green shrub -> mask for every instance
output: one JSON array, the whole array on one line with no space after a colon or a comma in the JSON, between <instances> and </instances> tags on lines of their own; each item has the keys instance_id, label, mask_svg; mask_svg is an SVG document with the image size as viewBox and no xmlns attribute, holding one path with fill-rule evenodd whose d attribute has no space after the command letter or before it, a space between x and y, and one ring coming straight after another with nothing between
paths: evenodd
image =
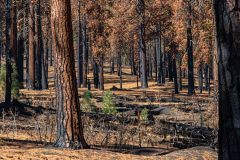
<instances>
[{"instance_id":1,"label":"green shrub","mask_svg":"<svg viewBox=\"0 0 240 160\"><path fill-rule=\"evenodd\" d=\"M108 91L104 93L103 99L103 103L102 110L104 114L109 114L107 115L116 114L117 112L117 111L113 98L114 100L114 96L112 92L110 91Z\"/></svg>"},{"instance_id":2,"label":"green shrub","mask_svg":"<svg viewBox=\"0 0 240 160\"><path fill-rule=\"evenodd\" d=\"M18 81L18 76L17 69L16 65L12 65L12 71L13 71L11 75L12 79L12 84L11 89L12 97L16 99L18 99L19 95L19 91L20 87L19 87L20 85ZM1 67L0 76L0 88L1 96L4 96L5 95L6 81L6 65L4 65Z\"/></svg>"},{"instance_id":3,"label":"green shrub","mask_svg":"<svg viewBox=\"0 0 240 160\"><path fill-rule=\"evenodd\" d=\"M92 99L93 97L91 92L90 91L86 91L83 96L82 109L84 112L95 112L96 110L96 108L93 104Z\"/></svg>"},{"instance_id":4,"label":"green shrub","mask_svg":"<svg viewBox=\"0 0 240 160\"><path fill-rule=\"evenodd\" d=\"M149 110L146 108L144 108L141 112L140 116L141 120L142 121L144 122L148 121Z\"/></svg>"}]
</instances>

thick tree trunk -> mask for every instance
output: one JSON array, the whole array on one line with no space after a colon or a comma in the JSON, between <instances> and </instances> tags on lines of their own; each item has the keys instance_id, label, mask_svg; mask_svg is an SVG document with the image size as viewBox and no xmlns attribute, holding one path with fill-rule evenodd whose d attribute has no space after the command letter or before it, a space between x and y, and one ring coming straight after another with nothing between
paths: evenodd
<instances>
[{"instance_id":1,"label":"thick tree trunk","mask_svg":"<svg viewBox=\"0 0 240 160\"><path fill-rule=\"evenodd\" d=\"M55 81L56 89L56 95L57 117L57 139L55 145L56 147L65 148L71 148L75 149L84 148L90 148L85 141L83 134L83 128L81 118L81 113L79 103L77 84L74 59L73 34L72 28L71 5L69 0L52 0L52 9L51 20L52 24L53 46L53 50L55 54L55 65L56 83Z\"/></svg>"},{"instance_id":2,"label":"thick tree trunk","mask_svg":"<svg viewBox=\"0 0 240 160\"><path fill-rule=\"evenodd\" d=\"M17 68L18 64L18 55L17 40L17 10L16 1L14 0L12 1L11 14L11 27L10 40L10 44L12 52L11 54L13 55L14 60L14 64Z\"/></svg>"},{"instance_id":3,"label":"thick tree trunk","mask_svg":"<svg viewBox=\"0 0 240 160\"><path fill-rule=\"evenodd\" d=\"M191 0L188 0L187 3L187 10L188 14L187 17L188 15L187 22L187 46L188 62L188 93L189 95L193 95L194 93L194 72L193 55L193 46L192 29L192 4Z\"/></svg>"},{"instance_id":4,"label":"thick tree trunk","mask_svg":"<svg viewBox=\"0 0 240 160\"><path fill-rule=\"evenodd\" d=\"M48 89L48 64L49 48L49 42L48 38L45 39L44 50L43 60L42 67L42 71L41 69L42 73L42 77L41 75L42 79L42 89Z\"/></svg>"},{"instance_id":5,"label":"thick tree trunk","mask_svg":"<svg viewBox=\"0 0 240 160\"><path fill-rule=\"evenodd\" d=\"M10 34L9 30L11 26L11 0L6 0L6 27L5 31L6 35L6 79L5 98L5 102L7 105L11 104L11 90L12 82L11 75L12 71L11 60L13 50L13 46L9 45L11 40L10 39Z\"/></svg>"},{"instance_id":6,"label":"thick tree trunk","mask_svg":"<svg viewBox=\"0 0 240 160\"><path fill-rule=\"evenodd\" d=\"M29 66L26 67L29 67L29 80L28 82L29 86L27 86L31 89L35 89L35 39L34 41L35 33L35 27L34 20L35 22L34 14L35 16L34 11L33 2L31 2L33 1L29 2L29 11L30 9L29 18Z\"/></svg>"},{"instance_id":7,"label":"thick tree trunk","mask_svg":"<svg viewBox=\"0 0 240 160\"><path fill-rule=\"evenodd\" d=\"M139 47L140 62L141 70L141 87L144 88L148 88L147 70L145 69L147 68L146 61L146 52L145 35L145 4L144 0L138 0L137 3L137 10L140 22L139 23L138 30L139 38L138 42L139 44L138 48Z\"/></svg>"},{"instance_id":8,"label":"thick tree trunk","mask_svg":"<svg viewBox=\"0 0 240 160\"><path fill-rule=\"evenodd\" d=\"M218 50L219 66L219 160L235 160L239 159L240 155L240 31L240 18L239 20L240 12L240 0L215 0L216 23L217 29Z\"/></svg>"},{"instance_id":9,"label":"thick tree trunk","mask_svg":"<svg viewBox=\"0 0 240 160\"><path fill-rule=\"evenodd\" d=\"M132 75L137 75L136 67L135 62L135 57L134 44L134 39L131 43L130 52L131 57L131 61Z\"/></svg>"}]
</instances>

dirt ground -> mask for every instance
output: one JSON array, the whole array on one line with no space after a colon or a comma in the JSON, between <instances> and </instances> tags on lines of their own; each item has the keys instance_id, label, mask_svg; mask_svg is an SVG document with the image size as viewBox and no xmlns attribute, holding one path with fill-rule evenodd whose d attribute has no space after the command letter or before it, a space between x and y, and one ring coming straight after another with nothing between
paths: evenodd
<instances>
[{"instance_id":1,"label":"dirt ground","mask_svg":"<svg viewBox=\"0 0 240 160\"><path fill-rule=\"evenodd\" d=\"M59 160L81 159L92 160L138 160L142 159L157 160L182 160L186 159L201 160L213 160L217 159L217 152L208 146L202 147L196 147L185 149L180 149L174 146L172 142L173 133L167 133L161 143L159 141L159 135L153 134L145 135L147 140L156 136L156 145L149 146L148 144L143 142L143 146L129 149L122 149L111 147L114 144L102 146L99 139L99 143L93 142L93 137L98 140L97 134L86 135L87 141L92 145L92 149L88 150L78 150L78 151L62 149L54 149L51 146L54 141L55 132L54 109L54 95L53 68L49 69L49 79L50 89L42 91L33 91L25 89L21 91L20 101L28 104L34 107L28 109L30 113L34 112L34 114L27 115L23 115L16 113L12 113L9 115L1 114L0 121L0 159L7 159L36 160L40 159ZM202 94L198 94L197 89L195 96L187 96L186 79L184 81L184 90L178 95L173 94L173 86L172 82L167 82L165 86L157 86L154 80L149 81L149 88L145 90L137 88L136 77L131 75L129 68L125 67L123 70L124 73L123 78L123 90L113 91L119 105L121 102L124 107L129 106L138 106L136 107L153 106L162 107L169 110L165 113L157 115L156 119L170 123L188 125L192 127L202 127L213 130L217 129L217 110L213 91L209 97L206 91ZM112 75L108 73L109 68L106 67L105 82L105 89L108 90L114 86L119 88L119 80L116 74ZM101 103L104 92L92 88L93 100L97 107L101 107ZM40 106L47 110L39 114L35 112ZM151 127L147 126L142 130L155 130L158 124ZM131 145L136 146L139 142L135 136ZM87 89L79 89L80 97ZM92 82L92 73L88 76ZM177 136L177 140L184 137ZM91 128L88 126L86 130Z\"/></svg>"}]
</instances>

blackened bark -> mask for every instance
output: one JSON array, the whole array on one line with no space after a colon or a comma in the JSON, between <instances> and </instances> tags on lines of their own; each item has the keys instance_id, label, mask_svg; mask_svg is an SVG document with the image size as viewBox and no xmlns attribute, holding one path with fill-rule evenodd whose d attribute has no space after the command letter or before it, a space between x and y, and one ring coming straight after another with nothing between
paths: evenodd
<instances>
[{"instance_id":1,"label":"blackened bark","mask_svg":"<svg viewBox=\"0 0 240 160\"><path fill-rule=\"evenodd\" d=\"M208 64L205 64L204 71L204 77L205 83L204 90L207 91L208 91L209 87L209 69Z\"/></svg>"},{"instance_id":2,"label":"blackened bark","mask_svg":"<svg viewBox=\"0 0 240 160\"><path fill-rule=\"evenodd\" d=\"M2 40L3 34L3 22L2 24L3 19L3 15L2 8L0 8L0 73L1 71L1 67L2 63L1 65L2 57L2 47L3 43L2 45L3 38Z\"/></svg>"},{"instance_id":3,"label":"blackened bark","mask_svg":"<svg viewBox=\"0 0 240 160\"><path fill-rule=\"evenodd\" d=\"M94 84L94 88L97 89L99 88L99 67L96 61L93 59L93 70Z\"/></svg>"},{"instance_id":4,"label":"blackened bark","mask_svg":"<svg viewBox=\"0 0 240 160\"><path fill-rule=\"evenodd\" d=\"M27 66L29 69L29 76L28 85L29 89L35 89L35 39L34 41L35 33L35 27L34 20L35 22L34 14L35 16L34 11L33 2L31 2L33 1L29 2L29 11L30 9L29 18L29 65Z\"/></svg>"},{"instance_id":5,"label":"blackened bark","mask_svg":"<svg viewBox=\"0 0 240 160\"><path fill-rule=\"evenodd\" d=\"M182 83L182 63L180 59L179 68L179 89L181 92L183 88Z\"/></svg>"},{"instance_id":6,"label":"blackened bark","mask_svg":"<svg viewBox=\"0 0 240 160\"><path fill-rule=\"evenodd\" d=\"M146 52L145 35L145 4L144 0L138 0L137 3L137 11L139 18L139 22L140 20L138 27L138 37L139 49L141 72L141 87L144 88L148 88L147 70L145 69L147 68L146 61Z\"/></svg>"},{"instance_id":7,"label":"blackened bark","mask_svg":"<svg viewBox=\"0 0 240 160\"><path fill-rule=\"evenodd\" d=\"M42 66L42 71L41 69L42 73L42 74L41 78L42 76L42 82L41 80L42 84L42 89L48 89L48 64L49 48L49 42L48 38L45 39L44 48L43 61Z\"/></svg>"},{"instance_id":8,"label":"blackened bark","mask_svg":"<svg viewBox=\"0 0 240 160\"><path fill-rule=\"evenodd\" d=\"M83 128L81 118L81 114L79 102L77 84L75 68L74 57L73 37L72 22L71 9L71 5L69 0L52 0L52 10L51 18L52 26L53 46L53 50L55 54L55 65L56 83L55 81L56 89L56 95L57 117L57 137L55 145L56 147L65 148L71 148L75 149L84 148L89 148L84 138L83 132Z\"/></svg>"},{"instance_id":9,"label":"blackened bark","mask_svg":"<svg viewBox=\"0 0 240 160\"><path fill-rule=\"evenodd\" d=\"M20 35L18 39L18 55L17 60L18 58L17 63L18 78L19 84L20 86L18 87L23 88L24 76L24 54L25 50L24 39L23 35Z\"/></svg>"},{"instance_id":10,"label":"blackened bark","mask_svg":"<svg viewBox=\"0 0 240 160\"><path fill-rule=\"evenodd\" d=\"M173 69L172 65L173 67L172 62L172 56L169 52L168 57L168 71L169 81L172 82L173 82L173 77L174 79L173 74Z\"/></svg>"},{"instance_id":11,"label":"blackened bark","mask_svg":"<svg viewBox=\"0 0 240 160\"><path fill-rule=\"evenodd\" d=\"M155 43L157 43L156 47L157 45L156 51L157 49L157 58L158 74L158 85L162 85L163 83L163 69L162 56L161 41L161 26L159 25L157 25L157 34L158 32L157 42Z\"/></svg>"},{"instance_id":12,"label":"blackened bark","mask_svg":"<svg viewBox=\"0 0 240 160\"><path fill-rule=\"evenodd\" d=\"M199 86L199 91L201 95L203 91L203 72L202 63L201 65L200 63L198 72Z\"/></svg>"},{"instance_id":13,"label":"blackened bark","mask_svg":"<svg viewBox=\"0 0 240 160\"><path fill-rule=\"evenodd\" d=\"M10 44L12 52L11 54L13 55L14 60L14 64L17 68L18 64L18 55L17 40L17 10L16 1L14 0L12 1L11 14L11 23Z\"/></svg>"},{"instance_id":14,"label":"blackened bark","mask_svg":"<svg viewBox=\"0 0 240 160\"><path fill-rule=\"evenodd\" d=\"M99 88L100 90L104 90L104 56L102 53L99 58Z\"/></svg>"},{"instance_id":15,"label":"blackened bark","mask_svg":"<svg viewBox=\"0 0 240 160\"><path fill-rule=\"evenodd\" d=\"M193 46L192 29L192 4L191 0L188 0L187 3L187 13L188 11L187 16L188 16L187 19L187 45L188 61L188 93L189 95L193 95L194 93L194 72L193 55Z\"/></svg>"},{"instance_id":16,"label":"blackened bark","mask_svg":"<svg viewBox=\"0 0 240 160\"><path fill-rule=\"evenodd\" d=\"M131 65L132 75L137 75L136 67L135 62L135 57L134 44L134 40L132 40L130 48L131 61Z\"/></svg>"},{"instance_id":17,"label":"blackened bark","mask_svg":"<svg viewBox=\"0 0 240 160\"><path fill-rule=\"evenodd\" d=\"M87 88L87 76L88 60L88 53L87 38L87 19L86 14L83 15L82 28L82 54L83 58L82 63L83 61L82 67L83 65L82 72L82 84L83 86L81 87L86 88Z\"/></svg>"},{"instance_id":18,"label":"blackened bark","mask_svg":"<svg viewBox=\"0 0 240 160\"><path fill-rule=\"evenodd\" d=\"M36 51L35 49L36 55L36 89L41 90L42 88L42 77L43 59L43 55L44 49L43 44L42 31L41 14L41 0L37 0L37 2L35 6L35 23L36 41Z\"/></svg>"},{"instance_id":19,"label":"blackened bark","mask_svg":"<svg viewBox=\"0 0 240 160\"><path fill-rule=\"evenodd\" d=\"M178 83L177 69L176 60L177 59L173 58L173 70L174 80L174 84L175 94L179 94Z\"/></svg>"},{"instance_id":20,"label":"blackened bark","mask_svg":"<svg viewBox=\"0 0 240 160\"><path fill-rule=\"evenodd\" d=\"M78 87L80 88L83 82L83 55L82 51L83 53L82 38L82 29L81 14L81 0L78 0L78 40L77 49L78 55L77 53L78 57Z\"/></svg>"},{"instance_id":21,"label":"blackened bark","mask_svg":"<svg viewBox=\"0 0 240 160\"><path fill-rule=\"evenodd\" d=\"M119 68L119 77L120 85L120 89L124 88L123 87L123 83L122 74L122 58L121 53L118 54Z\"/></svg>"},{"instance_id":22,"label":"blackened bark","mask_svg":"<svg viewBox=\"0 0 240 160\"><path fill-rule=\"evenodd\" d=\"M219 139L219 160L235 160L239 159L240 155L240 91L240 31L240 22L239 18L240 12L240 0L215 0L216 23L217 29L218 52L219 64L218 62L219 76Z\"/></svg>"},{"instance_id":23,"label":"blackened bark","mask_svg":"<svg viewBox=\"0 0 240 160\"><path fill-rule=\"evenodd\" d=\"M110 73L113 74L115 73L115 60L114 55L111 61L111 68Z\"/></svg>"},{"instance_id":24,"label":"blackened bark","mask_svg":"<svg viewBox=\"0 0 240 160\"><path fill-rule=\"evenodd\" d=\"M5 98L5 102L7 105L11 104L11 90L12 82L11 75L12 71L11 60L13 48L9 45L10 43L10 30L9 30L11 26L11 13L10 15L11 9L11 0L6 0L6 27L5 31L6 37L6 79Z\"/></svg>"}]
</instances>

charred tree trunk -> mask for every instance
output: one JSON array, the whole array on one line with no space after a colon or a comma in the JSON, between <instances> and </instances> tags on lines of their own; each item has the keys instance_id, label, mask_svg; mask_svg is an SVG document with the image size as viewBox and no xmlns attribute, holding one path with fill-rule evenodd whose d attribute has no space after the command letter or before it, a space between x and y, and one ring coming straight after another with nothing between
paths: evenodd
<instances>
[{"instance_id":1,"label":"charred tree trunk","mask_svg":"<svg viewBox=\"0 0 240 160\"><path fill-rule=\"evenodd\" d=\"M182 63L180 59L179 66L179 89L181 92L183 88L182 83Z\"/></svg>"},{"instance_id":2,"label":"charred tree trunk","mask_svg":"<svg viewBox=\"0 0 240 160\"><path fill-rule=\"evenodd\" d=\"M193 42L192 33L192 4L191 0L188 0L187 3L187 10L188 14L187 21L187 46L188 62L188 93L189 95L193 95L194 93L194 72L193 55L193 44L192 40Z\"/></svg>"},{"instance_id":3,"label":"charred tree trunk","mask_svg":"<svg viewBox=\"0 0 240 160\"><path fill-rule=\"evenodd\" d=\"M17 66L18 76L19 86L22 90L23 86L24 78L24 54L25 50L24 39L23 35L20 35L18 39L18 55L17 60L18 58Z\"/></svg>"},{"instance_id":4,"label":"charred tree trunk","mask_svg":"<svg viewBox=\"0 0 240 160\"><path fill-rule=\"evenodd\" d=\"M170 54L168 54L168 69L169 81L172 82L173 82L173 77L174 79L173 74L173 69L172 65L173 67L172 62L172 55Z\"/></svg>"},{"instance_id":5,"label":"charred tree trunk","mask_svg":"<svg viewBox=\"0 0 240 160\"><path fill-rule=\"evenodd\" d=\"M27 86L31 89L35 89L35 39L34 41L35 33L35 27L34 20L35 22L34 14L35 16L34 11L33 2L31 2L33 1L29 2L29 11L30 9L29 18L29 66L26 67L29 67L29 78L28 82L29 86Z\"/></svg>"},{"instance_id":6,"label":"charred tree trunk","mask_svg":"<svg viewBox=\"0 0 240 160\"><path fill-rule=\"evenodd\" d=\"M239 159L240 155L240 104L240 40L240 22L239 18L240 12L240 0L216 0L215 3L216 20L217 32L218 47L219 69L219 160L235 160Z\"/></svg>"},{"instance_id":7,"label":"charred tree trunk","mask_svg":"<svg viewBox=\"0 0 240 160\"><path fill-rule=\"evenodd\" d=\"M204 71L204 79L205 83L204 90L207 91L208 91L209 85L209 69L208 64L205 64Z\"/></svg>"},{"instance_id":8,"label":"charred tree trunk","mask_svg":"<svg viewBox=\"0 0 240 160\"><path fill-rule=\"evenodd\" d=\"M104 90L104 57L102 53L99 58L100 59L99 64L99 88L100 90Z\"/></svg>"},{"instance_id":9,"label":"charred tree trunk","mask_svg":"<svg viewBox=\"0 0 240 160\"><path fill-rule=\"evenodd\" d=\"M35 7L35 24L36 42L36 51L35 49L36 55L36 73L36 89L41 90L42 88L42 75L43 57L44 48L43 45L42 31L41 14L41 0L37 0Z\"/></svg>"},{"instance_id":10,"label":"charred tree trunk","mask_svg":"<svg viewBox=\"0 0 240 160\"><path fill-rule=\"evenodd\" d=\"M3 45L2 40L3 42L2 36L3 38L3 22L2 24L3 19L3 15L2 8L0 8L0 72L1 74L1 69L2 65L1 60L2 62L2 52L3 48L2 47Z\"/></svg>"},{"instance_id":11,"label":"charred tree trunk","mask_svg":"<svg viewBox=\"0 0 240 160\"><path fill-rule=\"evenodd\" d=\"M156 47L157 53L157 58L158 74L158 85L162 85L163 83L163 69L162 56L161 37L161 26L159 25L157 25L157 34L158 32L157 43L156 41L157 45L157 49Z\"/></svg>"},{"instance_id":12,"label":"charred tree trunk","mask_svg":"<svg viewBox=\"0 0 240 160\"><path fill-rule=\"evenodd\" d=\"M82 62L83 62L82 66L83 66L82 70L83 74L82 72L83 76L82 81L83 88L87 88L87 76L88 60L88 53L87 38L87 26L86 22L87 24L86 14L83 15L82 28L82 54L83 58Z\"/></svg>"},{"instance_id":13,"label":"charred tree trunk","mask_svg":"<svg viewBox=\"0 0 240 160\"><path fill-rule=\"evenodd\" d=\"M119 77L120 85L120 89L124 88L123 87L122 73L122 57L120 52L118 57L119 65Z\"/></svg>"},{"instance_id":14,"label":"charred tree trunk","mask_svg":"<svg viewBox=\"0 0 240 160\"><path fill-rule=\"evenodd\" d=\"M12 82L11 75L12 71L11 60L13 50L13 46L9 45L11 40L10 39L10 30L9 30L11 26L11 0L6 0L6 30L5 28L6 36L6 80L5 97L5 101L6 105L10 105L11 103L11 90Z\"/></svg>"},{"instance_id":15,"label":"charred tree trunk","mask_svg":"<svg viewBox=\"0 0 240 160\"><path fill-rule=\"evenodd\" d=\"M17 40L17 36L18 38L17 33L17 10L16 1L14 0L12 1L11 14L11 27L10 40L10 44L12 52L11 54L13 55L14 60L14 64L17 68L18 64L18 55Z\"/></svg>"},{"instance_id":16,"label":"charred tree trunk","mask_svg":"<svg viewBox=\"0 0 240 160\"><path fill-rule=\"evenodd\" d=\"M135 57L134 44L134 39L131 43L130 51L131 59L131 65L132 75L137 75L136 67L135 62Z\"/></svg>"},{"instance_id":17,"label":"charred tree trunk","mask_svg":"<svg viewBox=\"0 0 240 160\"><path fill-rule=\"evenodd\" d=\"M77 84L74 59L73 35L72 26L71 5L69 0L52 0L52 9L51 20L52 24L53 46L53 50L55 54L54 58L55 58L56 90L57 122L57 139L55 145L56 147L65 148L71 148L75 149L84 148L89 148L84 138L83 132L83 128L81 118L81 113L79 103Z\"/></svg>"},{"instance_id":18,"label":"charred tree trunk","mask_svg":"<svg viewBox=\"0 0 240 160\"><path fill-rule=\"evenodd\" d=\"M78 81L78 88L80 88L83 82L83 48L82 43L83 45L82 40L82 30L81 15L81 0L78 0L78 40L77 49L78 55L77 53L78 57L78 79L77 77Z\"/></svg>"},{"instance_id":19,"label":"charred tree trunk","mask_svg":"<svg viewBox=\"0 0 240 160\"><path fill-rule=\"evenodd\" d=\"M42 79L42 89L48 89L48 64L49 48L49 42L48 38L45 39L44 50L43 60L42 67L42 71L41 69L42 73L42 77L41 75Z\"/></svg>"},{"instance_id":20,"label":"charred tree trunk","mask_svg":"<svg viewBox=\"0 0 240 160\"><path fill-rule=\"evenodd\" d=\"M177 69L176 60L174 56L173 61L173 68L174 82L175 94L179 94L178 83Z\"/></svg>"},{"instance_id":21,"label":"charred tree trunk","mask_svg":"<svg viewBox=\"0 0 240 160\"><path fill-rule=\"evenodd\" d=\"M199 91L201 95L203 91L203 71L202 64L200 64L198 73L199 85Z\"/></svg>"},{"instance_id":22,"label":"charred tree trunk","mask_svg":"<svg viewBox=\"0 0 240 160\"><path fill-rule=\"evenodd\" d=\"M94 88L97 89L99 88L99 67L96 61L93 59L93 70L94 84Z\"/></svg>"},{"instance_id":23,"label":"charred tree trunk","mask_svg":"<svg viewBox=\"0 0 240 160\"><path fill-rule=\"evenodd\" d=\"M145 4L144 0L138 0L137 3L137 11L139 18L140 22L139 23L138 29L139 39L138 41L139 45L139 49L141 72L141 87L144 88L148 88L147 70L145 69L147 68L146 61L146 52L145 35Z\"/></svg>"},{"instance_id":24,"label":"charred tree trunk","mask_svg":"<svg viewBox=\"0 0 240 160\"><path fill-rule=\"evenodd\" d=\"M115 62L114 55L111 61L111 68L110 73L113 74L115 73Z\"/></svg>"}]
</instances>

